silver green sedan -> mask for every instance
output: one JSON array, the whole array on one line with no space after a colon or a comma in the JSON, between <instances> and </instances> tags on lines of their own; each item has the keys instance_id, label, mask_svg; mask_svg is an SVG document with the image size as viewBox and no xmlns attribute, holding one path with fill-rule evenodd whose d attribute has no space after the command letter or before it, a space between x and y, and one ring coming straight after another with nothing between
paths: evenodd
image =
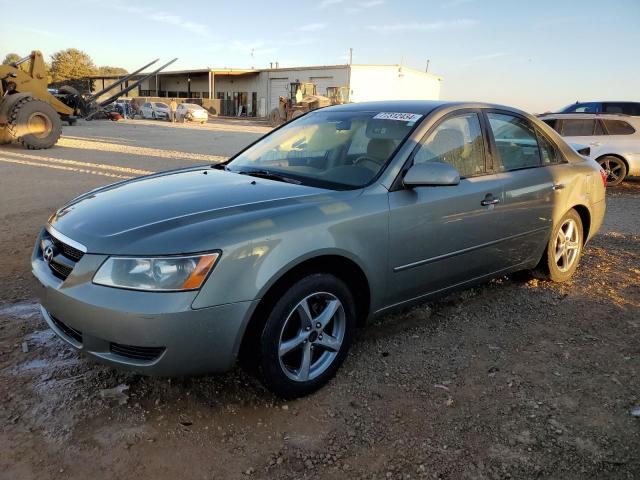
<instances>
[{"instance_id":1,"label":"silver green sedan","mask_svg":"<svg viewBox=\"0 0 640 480\"><path fill-rule=\"evenodd\" d=\"M168 376L225 371L240 358L277 396L292 397L308 394L326 383L343 363L357 327L373 317L516 270L537 269L553 281L566 281L576 271L585 243L599 230L605 210L604 174L597 163L576 153L547 125L519 110L497 105L417 101L348 104L313 111L271 132L225 163L166 172L114 184L80 196L55 212L37 239L32 259L33 274L39 279L42 314L55 333L72 346L101 361L147 374Z\"/></svg>"}]
</instances>

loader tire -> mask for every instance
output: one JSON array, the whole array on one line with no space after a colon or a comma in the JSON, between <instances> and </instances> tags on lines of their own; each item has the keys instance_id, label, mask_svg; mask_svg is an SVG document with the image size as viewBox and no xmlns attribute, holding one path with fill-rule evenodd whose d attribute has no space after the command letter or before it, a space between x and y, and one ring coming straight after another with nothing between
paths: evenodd
<instances>
[{"instance_id":1,"label":"loader tire","mask_svg":"<svg viewBox=\"0 0 640 480\"><path fill-rule=\"evenodd\" d=\"M12 142L12 138L9 133L7 128L5 127L0 127L0 145L5 144L11 143Z\"/></svg>"},{"instance_id":2,"label":"loader tire","mask_svg":"<svg viewBox=\"0 0 640 480\"><path fill-rule=\"evenodd\" d=\"M29 97L26 97L15 104L9 115L8 127L8 131L11 137L29 149L46 149L52 147L57 142L61 135L62 129L62 122L57 112L46 102Z\"/></svg>"},{"instance_id":3,"label":"loader tire","mask_svg":"<svg viewBox=\"0 0 640 480\"><path fill-rule=\"evenodd\" d=\"M277 127L284 123L282 117L281 117L279 109L275 108L270 112L269 117L269 122L272 127Z\"/></svg>"}]
</instances>

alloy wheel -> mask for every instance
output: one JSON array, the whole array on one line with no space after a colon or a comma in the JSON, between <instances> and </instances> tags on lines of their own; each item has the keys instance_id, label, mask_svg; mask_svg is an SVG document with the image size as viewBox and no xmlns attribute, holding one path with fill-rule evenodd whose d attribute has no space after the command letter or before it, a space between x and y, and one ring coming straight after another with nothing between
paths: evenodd
<instances>
[{"instance_id":1,"label":"alloy wheel","mask_svg":"<svg viewBox=\"0 0 640 480\"><path fill-rule=\"evenodd\" d=\"M580 249L579 229L576 223L573 219L569 218L564 221L557 233L555 248L555 258L556 264L561 272L565 272L569 270L577 260Z\"/></svg>"},{"instance_id":2,"label":"alloy wheel","mask_svg":"<svg viewBox=\"0 0 640 480\"><path fill-rule=\"evenodd\" d=\"M623 174L624 170L623 162L616 158L606 157L599 163L605 172L606 178L607 183L612 184L616 184L620 178Z\"/></svg>"},{"instance_id":3,"label":"alloy wheel","mask_svg":"<svg viewBox=\"0 0 640 480\"><path fill-rule=\"evenodd\" d=\"M287 377L298 382L304 382L315 379L327 370L336 358L343 342L346 330L345 310L341 302L335 295L325 292L318 292L307 296L292 309L283 325L279 338L278 355L281 368Z\"/></svg>"}]
</instances>

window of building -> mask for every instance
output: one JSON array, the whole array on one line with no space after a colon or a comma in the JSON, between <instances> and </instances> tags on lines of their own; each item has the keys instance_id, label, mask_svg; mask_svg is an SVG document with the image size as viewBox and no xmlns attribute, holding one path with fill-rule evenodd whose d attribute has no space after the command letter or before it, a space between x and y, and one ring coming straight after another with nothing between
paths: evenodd
<instances>
[{"instance_id":1,"label":"window of building","mask_svg":"<svg viewBox=\"0 0 640 480\"><path fill-rule=\"evenodd\" d=\"M421 144L414 158L414 164L429 162L438 162L447 163L456 168L462 178L485 174L486 170L483 138L478 113L468 113L448 118L442 121Z\"/></svg>"},{"instance_id":2,"label":"window of building","mask_svg":"<svg viewBox=\"0 0 640 480\"><path fill-rule=\"evenodd\" d=\"M610 135L627 135L634 134L635 130L630 124L625 121L619 120L614 120L604 119L603 122L607 132Z\"/></svg>"},{"instance_id":3,"label":"window of building","mask_svg":"<svg viewBox=\"0 0 640 480\"><path fill-rule=\"evenodd\" d=\"M494 136L499 162L501 169L507 171L540 166L541 162L540 151L536 135L530 124L522 118L508 114L488 113L487 116Z\"/></svg>"}]
</instances>

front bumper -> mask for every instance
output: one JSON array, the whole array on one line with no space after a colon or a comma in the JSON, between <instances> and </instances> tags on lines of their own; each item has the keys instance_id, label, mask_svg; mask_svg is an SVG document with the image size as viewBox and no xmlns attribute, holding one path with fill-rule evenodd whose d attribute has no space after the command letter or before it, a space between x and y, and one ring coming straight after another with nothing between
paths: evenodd
<instances>
[{"instance_id":1,"label":"front bumper","mask_svg":"<svg viewBox=\"0 0 640 480\"><path fill-rule=\"evenodd\" d=\"M64 281L55 276L42 258L37 244L32 260L32 272L39 282L39 295L43 316L52 330L71 346L104 363L149 375L170 376L190 375L226 371L232 367L236 359L243 333L257 301L238 302L194 310L191 306L198 292L144 292L107 287L91 284L93 273L106 257L102 255L85 254L77 263L70 275Z\"/></svg>"},{"instance_id":2,"label":"front bumper","mask_svg":"<svg viewBox=\"0 0 640 480\"><path fill-rule=\"evenodd\" d=\"M624 157L627 161L629 169L628 174L630 176L640 176L640 153L634 154L629 154Z\"/></svg>"}]
</instances>

